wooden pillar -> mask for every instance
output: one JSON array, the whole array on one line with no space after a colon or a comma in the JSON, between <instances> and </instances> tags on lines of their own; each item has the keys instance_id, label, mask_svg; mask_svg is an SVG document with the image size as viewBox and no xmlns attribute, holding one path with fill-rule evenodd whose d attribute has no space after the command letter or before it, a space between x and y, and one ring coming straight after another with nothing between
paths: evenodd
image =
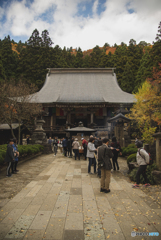
<instances>
[{"instance_id":1,"label":"wooden pillar","mask_svg":"<svg viewBox=\"0 0 161 240\"><path fill-rule=\"evenodd\" d=\"M67 113L67 120L68 124L71 124L71 112L69 110Z\"/></svg>"},{"instance_id":2,"label":"wooden pillar","mask_svg":"<svg viewBox=\"0 0 161 240\"><path fill-rule=\"evenodd\" d=\"M56 125L56 113L53 113L53 126L55 129Z\"/></svg>"},{"instance_id":3,"label":"wooden pillar","mask_svg":"<svg viewBox=\"0 0 161 240\"><path fill-rule=\"evenodd\" d=\"M53 126L53 114L51 117L50 127L52 128Z\"/></svg>"},{"instance_id":4,"label":"wooden pillar","mask_svg":"<svg viewBox=\"0 0 161 240\"><path fill-rule=\"evenodd\" d=\"M156 139L156 164L159 170L161 171L161 132L159 132L153 135Z\"/></svg>"},{"instance_id":5,"label":"wooden pillar","mask_svg":"<svg viewBox=\"0 0 161 240\"><path fill-rule=\"evenodd\" d=\"M94 113L92 111L91 116L91 123L93 123L94 117Z\"/></svg>"}]
</instances>

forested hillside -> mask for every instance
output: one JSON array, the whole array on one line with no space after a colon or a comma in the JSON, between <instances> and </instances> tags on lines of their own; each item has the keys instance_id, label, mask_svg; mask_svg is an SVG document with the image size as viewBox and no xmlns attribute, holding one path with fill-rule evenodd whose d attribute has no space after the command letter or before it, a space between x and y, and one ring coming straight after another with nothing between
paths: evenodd
<instances>
[{"instance_id":1,"label":"forested hillside","mask_svg":"<svg viewBox=\"0 0 161 240\"><path fill-rule=\"evenodd\" d=\"M35 83L40 90L45 80L45 77L47 72L47 68L106 68L110 67L115 68L119 85L125 91L131 93L135 93L144 81L152 76L153 67L159 68L161 61L161 21L158 28L158 33L152 46L144 41L137 44L135 40L131 39L128 46L122 42L118 47L115 43L112 48L107 42L103 47L96 46L91 50L82 52L80 48L73 50L72 47L68 49L65 48L61 49L58 45L54 46L47 30L43 30L41 36L36 28L27 42L23 43L20 41L17 43L10 39L10 35L1 40L0 41L0 81L10 81L14 80L17 81L20 79L28 83Z\"/></svg>"}]
</instances>

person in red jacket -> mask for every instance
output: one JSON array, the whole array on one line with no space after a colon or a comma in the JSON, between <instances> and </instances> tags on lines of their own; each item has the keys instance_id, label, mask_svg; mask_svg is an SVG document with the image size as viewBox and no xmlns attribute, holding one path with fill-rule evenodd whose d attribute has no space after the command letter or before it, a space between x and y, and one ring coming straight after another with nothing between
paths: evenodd
<instances>
[{"instance_id":1,"label":"person in red jacket","mask_svg":"<svg viewBox=\"0 0 161 240\"><path fill-rule=\"evenodd\" d=\"M82 141L82 145L84 149L84 160L86 160L87 151L87 147L88 143L83 137L81 140Z\"/></svg>"}]
</instances>

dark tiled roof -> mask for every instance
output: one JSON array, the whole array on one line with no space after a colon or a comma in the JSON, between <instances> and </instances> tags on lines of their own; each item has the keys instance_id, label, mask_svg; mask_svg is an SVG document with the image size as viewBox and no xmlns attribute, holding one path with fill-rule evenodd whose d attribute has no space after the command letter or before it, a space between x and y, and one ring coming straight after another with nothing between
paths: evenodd
<instances>
[{"instance_id":1,"label":"dark tiled roof","mask_svg":"<svg viewBox=\"0 0 161 240\"><path fill-rule=\"evenodd\" d=\"M10 126L7 124L0 124L0 130L10 130ZM12 125L12 129L17 129L19 126L19 124L17 123L13 123Z\"/></svg>"},{"instance_id":2,"label":"dark tiled roof","mask_svg":"<svg viewBox=\"0 0 161 240\"><path fill-rule=\"evenodd\" d=\"M123 120L129 122L127 121L131 121L132 120L126 117L121 113L120 113L118 114L114 117L109 119L108 122L111 122L119 120Z\"/></svg>"},{"instance_id":3,"label":"dark tiled roof","mask_svg":"<svg viewBox=\"0 0 161 240\"><path fill-rule=\"evenodd\" d=\"M113 69L49 69L49 74L47 75L45 83L41 90L37 93L35 95L36 102L45 103L104 103L132 103L136 100L133 95L122 91L119 86L117 82L116 75L113 71Z\"/></svg>"}]
</instances>

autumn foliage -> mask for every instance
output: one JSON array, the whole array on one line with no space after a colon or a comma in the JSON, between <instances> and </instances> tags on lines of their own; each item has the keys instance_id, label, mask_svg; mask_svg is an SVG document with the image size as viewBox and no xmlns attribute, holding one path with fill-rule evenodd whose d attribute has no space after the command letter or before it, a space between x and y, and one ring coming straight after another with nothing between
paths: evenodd
<instances>
[{"instance_id":1,"label":"autumn foliage","mask_svg":"<svg viewBox=\"0 0 161 240\"><path fill-rule=\"evenodd\" d=\"M12 128L12 124L16 122L19 124L19 141L20 143L20 138L21 128L22 124L29 124L33 118L39 114L41 114L42 106L42 105L32 101L33 97L33 93L37 91L37 89L33 83L29 85L22 81L16 82L14 81L10 81L12 82L6 84L2 82L0 85L0 122L2 123L6 123L10 126L13 137L14 137L13 129Z\"/></svg>"},{"instance_id":2,"label":"autumn foliage","mask_svg":"<svg viewBox=\"0 0 161 240\"><path fill-rule=\"evenodd\" d=\"M137 122L137 126L138 126L142 133L142 136L145 141L149 143L153 143L153 135L158 127L159 129L161 125L161 72L161 65L159 62L160 69L153 68L153 77L144 82L142 86L135 95L135 97L137 101L133 106L131 109L131 114L130 112L129 117L134 120L133 121Z\"/></svg>"}]
</instances>

